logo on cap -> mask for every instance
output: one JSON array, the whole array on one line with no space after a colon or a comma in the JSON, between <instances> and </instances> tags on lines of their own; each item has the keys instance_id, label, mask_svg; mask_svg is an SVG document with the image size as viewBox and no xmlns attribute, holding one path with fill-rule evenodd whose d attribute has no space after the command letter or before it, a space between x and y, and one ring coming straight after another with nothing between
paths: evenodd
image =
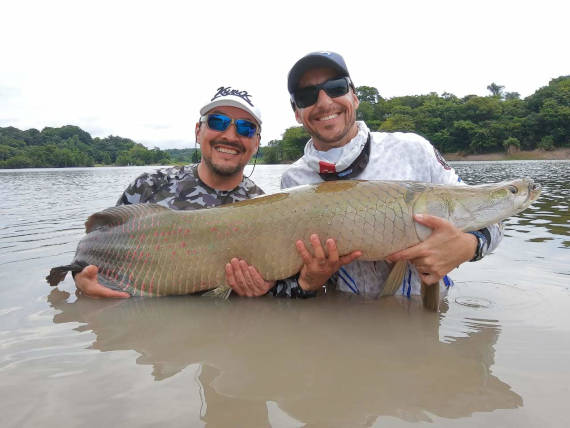
<instances>
[{"instance_id":1,"label":"logo on cap","mask_svg":"<svg viewBox=\"0 0 570 428\"><path fill-rule=\"evenodd\" d=\"M237 89L232 89L230 86L226 87L223 86L218 88L216 93L211 100L212 101L220 97L229 96L236 96L243 99L245 101L251 106L254 107L250 99L251 95L246 91L241 91Z\"/></svg>"}]
</instances>

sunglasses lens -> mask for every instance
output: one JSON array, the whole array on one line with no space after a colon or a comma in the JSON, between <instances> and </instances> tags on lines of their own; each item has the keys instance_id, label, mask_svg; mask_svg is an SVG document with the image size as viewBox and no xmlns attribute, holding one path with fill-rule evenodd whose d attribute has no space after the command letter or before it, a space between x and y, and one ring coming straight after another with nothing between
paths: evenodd
<instances>
[{"instance_id":1,"label":"sunglasses lens","mask_svg":"<svg viewBox=\"0 0 570 428\"><path fill-rule=\"evenodd\" d=\"M343 78L340 79L330 80L323 84L323 88L329 97L334 98L342 96L348 93L349 87L348 82Z\"/></svg>"},{"instance_id":2,"label":"sunglasses lens","mask_svg":"<svg viewBox=\"0 0 570 428\"><path fill-rule=\"evenodd\" d=\"M301 108L304 108L314 104L317 100L318 96L318 88L314 86L308 86L310 87L300 88L295 91L294 98L296 105Z\"/></svg>"},{"instance_id":3,"label":"sunglasses lens","mask_svg":"<svg viewBox=\"0 0 570 428\"><path fill-rule=\"evenodd\" d=\"M247 120L241 119L239 119L235 121L236 131L239 135L249 138L253 137L255 134L257 127L255 124Z\"/></svg>"},{"instance_id":4,"label":"sunglasses lens","mask_svg":"<svg viewBox=\"0 0 570 428\"><path fill-rule=\"evenodd\" d=\"M334 98L342 96L348 93L349 89L349 84L346 78L331 79L319 85L300 88L295 91L294 98L295 104L300 108L308 107L316 103L320 90L323 89L329 97Z\"/></svg>"},{"instance_id":5,"label":"sunglasses lens","mask_svg":"<svg viewBox=\"0 0 570 428\"><path fill-rule=\"evenodd\" d=\"M208 127L213 130L222 132L227 129L231 122L231 118L223 115L217 114L210 114L207 119Z\"/></svg>"},{"instance_id":6,"label":"sunglasses lens","mask_svg":"<svg viewBox=\"0 0 570 428\"><path fill-rule=\"evenodd\" d=\"M222 114L211 114L207 116L207 123L209 128L216 131L223 132L229 127L232 122L232 118L229 117ZM257 125L250 121L243 119L238 119L233 121L235 125L237 134L249 138L253 137L255 134L257 129Z\"/></svg>"}]
</instances>

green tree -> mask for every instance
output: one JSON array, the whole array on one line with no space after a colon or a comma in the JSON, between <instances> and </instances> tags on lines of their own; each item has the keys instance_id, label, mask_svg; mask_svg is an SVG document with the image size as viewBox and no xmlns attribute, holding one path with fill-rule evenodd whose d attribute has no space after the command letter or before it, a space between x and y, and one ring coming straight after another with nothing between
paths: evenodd
<instances>
[{"instance_id":1,"label":"green tree","mask_svg":"<svg viewBox=\"0 0 570 428\"><path fill-rule=\"evenodd\" d=\"M415 129L415 125L412 117L406 114L396 113L386 119L380 126L379 130L387 132L393 132L397 131L406 132L413 132Z\"/></svg>"},{"instance_id":2,"label":"green tree","mask_svg":"<svg viewBox=\"0 0 570 428\"><path fill-rule=\"evenodd\" d=\"M297 126L295 127L291 127L286 130L283 135L281 146L282 159L285 161L292 161L301 157L304 151L305 144L306 144L310 137L306 130L301 126Z\"/></svg>"},{"instance_id":3,"label":"green tree","mask_svg":"<svg viewBox=\"0 0 570 428\"><path fill-rule=\"evenodd\" d=\"M373 87L367 86L360 86L356 88L356 94L360 102L365 102L371 104L376 104L381 97L377 89Z\"/></svg>"},{"instance_id":4,"label":"green tree","mask_svg":"<svg viewBox=\"0 0 570 428\"><path fill-rule=\"evenodd\" d=\"M503 94L504 86L496 84L494 82L487 86L487 89L491 92L492 96L502 98Z\"/></svg>"},{"instance_id":5,"label":"green tree","mask_svg":"<svg viewBox=\"0 0 570 428\"><path fill-rule=\"evenodd\" d=\"M511 148L512 147L516 147L514 148L520 149L520 142L517 138L513 137L509 137L503 141L503 146L505 150L505 151L509 151Z\"/></svg>"}]
</instances>

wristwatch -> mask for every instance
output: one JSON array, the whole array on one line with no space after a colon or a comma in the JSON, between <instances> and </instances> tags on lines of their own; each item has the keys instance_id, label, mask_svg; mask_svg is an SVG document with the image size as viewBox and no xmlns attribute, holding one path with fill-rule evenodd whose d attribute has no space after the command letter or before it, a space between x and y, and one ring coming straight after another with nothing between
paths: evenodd
<instances>
[{"instance_id":1,"label":"wristwatch","mask_svg":"<svg viewBox=\"0 0 570 428\"><path fill-rule=\"evenodd\" d=\"M296 286L291 288L291 297L305 298L312 297L316 296L317 292L315 291L307 291L302 288L298 281L300 274L298 273L294 278Z\"/></svg>"},{"instance_id":2,"label":"wristwatch","mask_svg":"<svg viewBox=\"0 0 570 428\"><path fill-rule=\"evenodd\" d=\"M485 234L478 230L478 231L467 232L473 235L477 238L477 245L475 253L473 257L470 261L471 262L481 260L483 257L483 252L484 248L487 243L487 240Z\"/></svg>"}]
</instances>

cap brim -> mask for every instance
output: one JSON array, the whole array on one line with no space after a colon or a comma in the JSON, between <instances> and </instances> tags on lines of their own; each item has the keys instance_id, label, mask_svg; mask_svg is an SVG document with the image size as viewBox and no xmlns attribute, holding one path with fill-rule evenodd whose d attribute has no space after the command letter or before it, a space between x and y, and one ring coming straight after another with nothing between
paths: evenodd
<instances>
[{"instance_id":1,"label":"cap brim","mask_svg":"<svg viewBox=\"0 0 570 428\"><path fill-rule=\"evenodd\" d=\"M257 111L244 102L241 102L235 99L221 98L207 104L200 109L200 115L205 115L210 111L217 107L226 106L235 107L248 112L257 122L260 127L262 123L261 117Z\"/></svg>"}]
</instances>

